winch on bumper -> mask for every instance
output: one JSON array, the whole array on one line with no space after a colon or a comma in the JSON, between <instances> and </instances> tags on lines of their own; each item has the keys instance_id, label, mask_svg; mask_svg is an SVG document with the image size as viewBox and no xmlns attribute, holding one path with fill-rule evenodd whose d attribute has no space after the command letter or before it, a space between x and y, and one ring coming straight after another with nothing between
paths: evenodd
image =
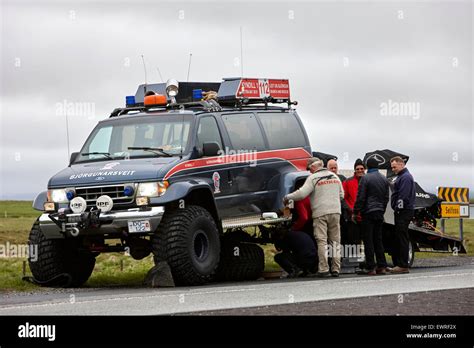
<instances>
[{"instance_id":1,"label":"winch on bumper","mask_svg":"<svg viewBox=\"0 0 474 348\"><path fill-rule=\"evenodd\" d=\"M46 213L41 215L39 219L39 223L46 238L53 238L76 237L82 235L90 235L120 234L150 234L155 231L162 219L165 209L162 205L157 207L139 208L134 208L122 211L115 211L103 212L100 210L92 210L88 212L78 213L74 213L68 209L61 210L56 213ZM134 228L135 225L144 226L144 228Z\"/></svg>"}]
</instances>

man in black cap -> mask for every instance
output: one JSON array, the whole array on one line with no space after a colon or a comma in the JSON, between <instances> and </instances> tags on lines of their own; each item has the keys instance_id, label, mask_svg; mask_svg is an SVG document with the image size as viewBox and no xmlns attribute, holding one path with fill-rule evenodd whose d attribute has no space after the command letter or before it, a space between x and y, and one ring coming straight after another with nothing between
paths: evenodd
<instances>
[{"instance_id":1,"label":"man in black cap","mask_svg":"<svg viewBox=\"0 0 474 348\"><path fill-rule=\"evenodd\" d=\"M389 184L387 180L378 170L378 162L373 158L369 158L367 162L368 173L360 179L356 200L353 211L353 220L360 212L361 218L362 236L363 238L366 262L365 263L365 268L360 271L359 274L375 275L388 273L382 240L382 227L384 219L384 215L389 199ZM375 263L374 252L375 254L377 263Z\"/></svg>"}]
</instances>

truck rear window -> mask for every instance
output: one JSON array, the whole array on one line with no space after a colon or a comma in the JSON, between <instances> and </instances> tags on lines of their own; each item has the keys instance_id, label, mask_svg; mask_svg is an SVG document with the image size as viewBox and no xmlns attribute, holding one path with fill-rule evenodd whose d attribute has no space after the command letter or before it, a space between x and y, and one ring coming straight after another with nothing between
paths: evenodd
<instances>
[{"instance_id":1,"label":"truck rear window","mask_svg":"<svg viewBox=\"0 0 474 348\"><path fill-rule=\"evenodd\" d=\"M246 114L235 114L223 115L222 118L228 133L234 150L244 150L248 151L257 150L264 150L265 146L262 134L258 123L253 113Z\"/></svg>"},{"instance_id":2,"label":"truck rear window","mask_svg":"<svg viewBox=\"0 0 474 348\"><path fill-rule=\"evenodd\" d=\"M306 139L299 123L297 120L295 115L291 113L284 113L281 112L277 113L258 113L261 122L268 140L270 150L279 149L302 147L306 145Z\"/></svg>"}]
</instances>

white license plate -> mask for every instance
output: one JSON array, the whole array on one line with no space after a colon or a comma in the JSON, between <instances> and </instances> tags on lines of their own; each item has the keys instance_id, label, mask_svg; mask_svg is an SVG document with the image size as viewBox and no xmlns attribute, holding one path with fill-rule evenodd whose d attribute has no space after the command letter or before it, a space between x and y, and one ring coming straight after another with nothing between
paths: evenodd
<instances>
[{"instance_id":1,"label":"white license plate","mask_svg":"<svg viewBox=\"0 0 474 348\"><path fill-rule=\"evenodd\" d=\"M151 228L149 220L134 220L132 221L128 221L128 223L129 233L148 232L152 231L151 230Z\"/></svg>"}]
</instances>

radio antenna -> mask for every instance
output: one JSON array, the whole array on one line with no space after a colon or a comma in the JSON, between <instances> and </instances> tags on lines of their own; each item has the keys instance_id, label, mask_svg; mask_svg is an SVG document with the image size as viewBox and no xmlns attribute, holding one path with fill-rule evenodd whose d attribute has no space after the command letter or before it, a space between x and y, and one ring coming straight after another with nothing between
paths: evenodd
<instances>
[{"instance_id":1,"label":"radio antenna","mask_svg":"<svg viewBox=\"0 0 474 348\"><path fill-rule=\"evenodd\" d=\"M241 77L243 77L243 39L242 26L240 26L240 49L241 57L240 61L241 69Z\"/></svg>"},{"instance_id":2,"label":"radio antenna","mask_svg":"<svg viewBox=\"0 0 474 348\"><path fill-rule=\"evenodd\" d=\"M144 89L145 94L147 90L147 73L145 61L143 53L141 56L143 64L144 70L145 82Z\"/></svg>"},{"instance_id":3,"label":"radio antenna","mask_svg":"<svg viewBox=\"0 0 474 348\"><path fill-rule=\"evenodd\" d=\"M189 58L188 72L187 75L187 82L189 82L189 78L190 70L191 65L192 53L190 53Z\"/></svg>"},{"instance_id":4,"label":"radio antenna","mask_svg":"<svg viewBox=\"0 0 474 348\"><path fill-rule=\"evenodd\" d=\"M163 82L163 80L159 67L156 67L157 70L160 78L160 81Z\"/></svg>"},{"instance_id":5,"label":"radio antenna","mask_svg":"<svg viewBox=\"0 0 474 348\"><path fill-rule=\"evenodd\" d=\"M66 123L66 132L67 144L68 160L69 162L70 156L70 144L69 129L69 125L67 109L66 107L65 117Z\"/></svg>"}]
</instances>

